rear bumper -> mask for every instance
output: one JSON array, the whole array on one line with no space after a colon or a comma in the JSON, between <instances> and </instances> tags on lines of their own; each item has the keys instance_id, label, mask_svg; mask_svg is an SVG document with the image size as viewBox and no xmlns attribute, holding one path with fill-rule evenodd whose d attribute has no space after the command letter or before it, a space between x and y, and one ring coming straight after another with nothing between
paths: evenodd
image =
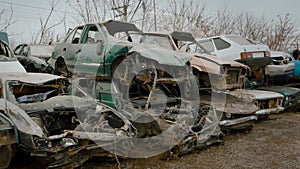
<instances>
[{"instance_id":1,"label":"rear bumper","mask_svg":"<svg viewBox=\"0 0 300 169\"><path fill-rule=\"evenodd\" d=\"M295 67L294 63L288 63L290 64L280 65L267 65L265 70L266 74L270 75L271 76L286 75L286 76L291 75L292 75Z\"/></svg>"}]
</instances>

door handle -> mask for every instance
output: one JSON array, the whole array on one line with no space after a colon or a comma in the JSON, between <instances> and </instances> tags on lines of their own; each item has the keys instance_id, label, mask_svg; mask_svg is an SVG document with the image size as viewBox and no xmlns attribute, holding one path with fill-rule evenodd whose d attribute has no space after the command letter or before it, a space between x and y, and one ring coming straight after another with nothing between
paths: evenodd
<instances>
[{"instance_id":1,"label":"door handle","mask_svg":"<svg viewBox=\"0 0 300 169\"><path fill-rule=\"evenodd\" d=\"M81 52L81 49L77 50L75 54L77 54Z\"/></svg>"}]
</instances>

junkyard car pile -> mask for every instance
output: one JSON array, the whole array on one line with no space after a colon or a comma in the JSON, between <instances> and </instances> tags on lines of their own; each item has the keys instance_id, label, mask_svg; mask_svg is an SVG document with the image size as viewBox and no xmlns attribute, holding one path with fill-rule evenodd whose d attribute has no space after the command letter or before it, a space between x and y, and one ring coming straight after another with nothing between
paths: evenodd
<instances>
[{"instance_id":1,"label":"junkyard car pile","mask_svg":"<svg viewBox=\"0 0 300 169\"><path fill-rule=\"evenodd\" d=\"M275 86L278 77L287 79L297 76L294 70L297 64L288 54L270 51L267 46L241 37L228 35L196 40L189 32L142 32L133 24L110 20L102 23L90 23L73 28L63 41L54 46L25 44L18 45L13 52L8 45L8 41L4 38L0 40L0 105L1 136L0 149L0 168L7 168L15 152L21 152L25 155L43 157L49 161L48 168L70 168L79 166L91 157L116 157L143 158L165 153L166 157L176 158L178 156L210 145L223 143L224 131L240 129L250 129L257 120L267 118L269 114L289 109L297 109L300 97L300 89L286 86Z\"/></svg>"}]
</instances>

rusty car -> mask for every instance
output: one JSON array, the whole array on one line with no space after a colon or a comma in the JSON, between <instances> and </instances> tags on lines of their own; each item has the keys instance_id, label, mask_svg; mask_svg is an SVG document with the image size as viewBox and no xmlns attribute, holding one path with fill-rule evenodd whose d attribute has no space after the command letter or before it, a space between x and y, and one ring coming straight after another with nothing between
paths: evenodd
<instances>
[{"instance_id":1,"label":"rusty car","mask_svg":"<svg viewBox=\"0 0 300 169\"><path fill-rule=\"evenodd\" d=\"M196 80L200 94L200 102L204 104L214 104L216 108L221 114L222 119L220 123L223 129L237 129L250 128L257 119L255 113L258 109L252 101L239 99L232 95L230 95L230 91L225 91L238 88L242 88L244 82L249 71L249 67L237 62L219 58L206 53L204 48L199 45L191 34L187 32L182 32L174 31L172 32L151 32L145 33L144 32L140 42L177 51L190 54L192 57L191 64L193 73L197 80ZM203 52L198 52L195 50L202 50Z\"/></svg>"},{"instance_id":2,"label":"rusty car","mask_svg":"<svg viewBox=\"0 0 300 169\"><path fill-rule=\"evenodd\" d=\"M280 112L284 110L283 99L283 95L277 92L267 91L263 91L259 89L255 90L256 89L252 86L251 90L245 90L245 88L249 88L248 85L251 84L261 85L261 83L257 83L257 79L249 77L253 75L253 69L251 69L247 75L244 71L239 74L235 73L236 76L232 79L240 79L238 78L241 74L244 78L240 81L235 80L237 81L235 82L239 84L238 86L237 84L235 88L231 88L227 93L231 97L236 98L233 100L239 100L243 98L247 100L256 105L258 109L255 113L256 116L260 119L266 118L268 117L270 113L276 113ZM190 51L203 53L203 51L206 51L201 48L201 45L196 45L192 43L185 45L184 49L188 48L191 50ZM266 66L264 62L262 62L262 65L258 64L255 66L260 68L256 68L254 69L256 73L255 73L257 76L257 70L261 71L262 75L264 76L264 70ZM255 59L248 58L247 62L249 62L250 68L254 66L256 62L259 62L257 58ZM269 52L261 52L260 56L264 53L266 55L265 57L265 61L271 59L267 57ZM226 83L231 83L230 80L231 78L227 79L227 76L225 79ZM236 40L240 39L239 37L235 37L237 38ZM263 82L266 78L262 78ZM246 103L245 100L241 101ZM212 58L215 56L209 56ZM231 114L228 114L229 118ZM248 42L255 43L251 41L250 41ZM270 103L271 104L267 104L265 103ZM261 106L261 105L265 105L266 106Z\"/></svg>"},{"instance_id":3,"label":"rusty car","mask_svg":"<svg viewBox=\"0 0 300 169\"><path fill-rule=\"evenodd\" d=\"M82 85L84 82L70 84L66 78L49 74L35 73L1 73L0 79L1 83L1 122L3 122L1 130L2 135L0 151L3 155L1 161L1 168L7 168L14 151L21 151L28 155L33 156L44 157L47 164L48 168L60 168L77 167L93 156L98 156L113 157L116 155L122 157L132 157L127 153L135 151L131 155L142 157L147 157L166 152L168 156L175 157L212 144L221 143L223 140L223 135L219 127L219 120L213 107L203 107L199 110L199 105L187 104L188 101L183 101L180 108L174 105L166 107L162 114L156 114L158 110L162 110L161 102L161 93L154 92L148 109L143 109L137 108L131 104L116 104L120 109L113 108L101 103L91 96ZM146 140L147 152L143 144L143 150L137 152L136 142L143 138L152 138ZM130 100L117 100L118 103L125 103L130 102ZM125 97L119 96L116 99L122 99ZM118 143L116 152L115 143ZM119 91L114 96L121 94Z\"/></svg>"},{"instance_id":4,"label":"rusty car","mask_svg":"<svg viewBox=\"0 0 300 169\"><path fill-rule=\"evenodd\" d=\"M54 47L49 45L35 44L20 44L14 49L14 53L21 64L23 65L27 72L32 72L47 73L51 73L53 72L53 68L49 63L48 65L47 61L51 56L53 48Z\"/></svg>"},{"instance_id":5,"label":"rusty car","mask_svg":"<svg viewBox=\"0 0 300 169\"><path fill-rule=\"evenodd\" d=\"M272 63L272 59L270 56L270 50L268 46L252 40L236 35L220 35L212 37L205 38L201 38L197 39L198 43L211 54L218 56L222 58L226 58L230 60L234 60L244 64L250 67L251 71L247 78L261 84L265 83L264 74L265 76L265 67L271 63Z\"/></svg>"},{"instance_id":6,"label":"rusty car","mask_svg":"<svg viewBox=\"0 0 300 169\"><path fill-rule=\"evenodd\" d=\"M164 106L164 99L165 95L156 90L152 93L149 107L140 107L139 102L135 102L130 98L124 98L122 93L118 91L118 88L113 87L114 92L113 96L116 98L114 107L119 107L113 112L125 122L117 124L130 124L132 132L119 137L117 139L118 144L114 145L108 145L107 142L113 142L116 140L111 140L116 131L109 126L112 122L100 120L104 113L95 114L91 114L92 116L85 119L75 130L73 136L81 139L85 138L89 140L94 139L93 143L103 145L105 150L117 151L117 155L123 157L143 158L165 153L166 157L176 158L176 157L210 145L222 143L224 136L219 127L219 120L215 107L202 105L199 109L199 104L195 104L188 100L182 100L181 105L175 104L168 102ZM96 88L100 82L85 78L78 78L72 81L72 87L70 91L73 95L95 98L97 98L96 90L90 90ZM109 156L113 152L99 152L94 156ZM110 133L110 137L104 138L103 136L105 131ZM142 102L146 102L146 100L138 100ZM124 147L124 142L128 145ZM123 129L123 133L127 131ZM146 140L141 139L146 137Z\"/></svg>"},{"instance_id":7,"label":"rusty car","mask_svg":"<svg viewBox=\"0 0 300 169\"><path fill-rule=\"evenodd\" d=\"M110 20L102 23L92 23L78 26L68 33L66 37L61 43L57 43L55 47L51 58L49 61L54 68L54 74L63 75L69 77L74 75L93 78L103 82L108 82L110 89L112 82L118 83L117 87L128 88L132 91L140 91L133 94L129 97L148 97L152 89L159 88L169 96L177 97L178 98L182 96L188 98L193 99L194 95L192 84L194 79L191 73L190 62L191 57L185 54L167 50L160 48L152 48L147 45L137 43L133 43L133 36L130 32L141 32L134 24L118 21ZM108 102L112 103L112 94L104 93L111 96L105 101L102 97L103 102Z\"/></svg>"}]
</instances>

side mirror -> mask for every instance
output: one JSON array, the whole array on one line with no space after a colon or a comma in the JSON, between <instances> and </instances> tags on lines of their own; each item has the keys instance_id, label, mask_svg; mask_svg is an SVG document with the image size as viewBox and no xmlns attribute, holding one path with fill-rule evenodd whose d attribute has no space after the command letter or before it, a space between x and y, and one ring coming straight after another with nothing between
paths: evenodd
<instances>
[{"instance_id":1,"label":"side mirror","mask_svg":"<svg viewBox=\"0 0 300 169\"><path fill-rule=\"evenodd\" d=\"M97 55L101 55L103 52L104 48L104 44L103 40L99 40L97 43L97 47L96 51Z\"/></svg>"}]
</instances>

